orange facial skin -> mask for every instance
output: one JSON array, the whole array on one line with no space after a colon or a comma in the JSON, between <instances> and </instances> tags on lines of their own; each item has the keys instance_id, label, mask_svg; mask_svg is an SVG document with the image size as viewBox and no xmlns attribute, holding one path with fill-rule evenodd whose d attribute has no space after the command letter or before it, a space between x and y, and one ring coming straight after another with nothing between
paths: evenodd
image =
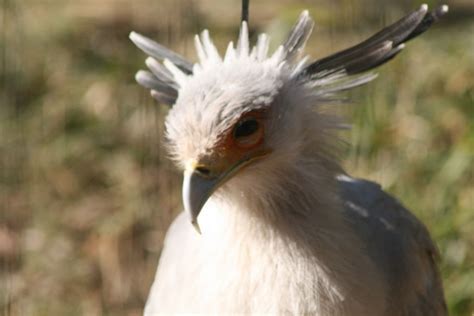
<instances>
[{"instance_id":1,"label":"orange facial skin","mask_svg":"<svg viewBox=\"0 0 474 316\"><path fill-rule=\"evenodd\" d=\"M205 167L211 170L210 177L224 173L237 171L254 160L262 157L268 154L270 150L263 148L265 136L265 122L266 110L255 110L244 113L234 125L226 131L220 141L216 144L211 157L207 157L198 162L198 165ZM255 120L258 124L257 128L251 135L235 138L235 130L237 126L247 120Z\"/></svg>"},{"instance_id":2,"label":"orange facial skin","mask_svg":"<svg viewBox=\"0 0 474 316\"><path fill-rule=\"evenodd\" d=\"M264 142L265 132L265 121L266 111L262 110L254 110L243 114L240 118L226 133L226 134L216 146L216 151L223 155L223 160L227 162L231 166L242 160L250 158L256 155L259 151L263 149L262 146ZM252 134L246 137L236 138L234 132L239 123L252 119L258 122L258 129Z\"/></svg>"}]
</instances>

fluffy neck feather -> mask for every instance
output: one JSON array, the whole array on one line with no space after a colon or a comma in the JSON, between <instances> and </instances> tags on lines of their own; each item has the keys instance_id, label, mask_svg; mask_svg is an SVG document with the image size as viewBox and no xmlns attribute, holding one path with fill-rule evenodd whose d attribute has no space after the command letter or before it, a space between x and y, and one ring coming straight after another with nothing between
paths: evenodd
<instances>
[{"instance_id":1,"label":"fluffy neck feather","mask_svg":"<svg viewBox=\"0 0 474 316\"><path fill-rule=\"evenodd\" d=\"M231 298L239 306L248 306L249 310L255 311L264 306L268 307L263 312L315 313L319 315L369 315L377 311L383 313L385 301L385 290L376 275L378 271L367 257L359 240L343 217L334 178L338 166L321 157L310 159L304 156L290 165L286 164L284 171L276 173L278 161L265 162L265 167L249 168L221 189L209 202L201 214L200 220L203 233L203 242L217 257L224 253L226 268L231 268L235 271L249 271L239 284L243 291L248 291L256 302L247 302L249 295L243 295L241 303L237 298ZM366 301L374 302L371 307L359 303ZM232 283L230 279L222 283L230 287ZM259 261L258 265L251 264L254 259ZM267 289L265 293L261 292L262 288ZM261 289L258 284L265 284Z\"/></svg>"}]
</instances>

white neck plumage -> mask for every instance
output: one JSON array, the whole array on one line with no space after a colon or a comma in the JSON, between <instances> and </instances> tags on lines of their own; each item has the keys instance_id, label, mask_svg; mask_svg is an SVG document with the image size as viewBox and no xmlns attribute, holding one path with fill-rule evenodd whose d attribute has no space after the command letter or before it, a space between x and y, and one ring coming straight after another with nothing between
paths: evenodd
<instances>
[{"instance_id":1,"label":"white neck plumage","mask_svg":"<svg viewBox=\"0 0 474 316\"><path fill-rule=\"evenodd\" d=\"M207 203L200 216L203 245L218 258L220 252L225 253L225 263L217 262L215 268L217 274L223 268L233 271L249 271L247 275L238 284L247 284L246 291L253 291L256 298L271 300L268 310L261 312L281 312L278 307L291 306L302 313L314 312L318 315L339 315L351 310L350 315L365 315L367 307L358 303L370 300L379 305L383 312L385 290L381 285L374 283L372 275L378 272L369 259L362 255L361 244L346 221L342 218L341 205L337 198L334 174L328 166L321 165L321 161L301 160L283 171L285 177L261 167L246 170L226 185ZM266 260L266 264L252 265L252 259L257 256L262 260ZM260 293L258 284L265 284L265 290L272 289L275 293ZM231 278L224 282L228 287L233 285ZM275 168L270 163L266 163L266 168ZM229 253L227 249L231 249L236 253ZM351 258L351 263L345 258ZM268 287L268 282L274 285Z\"/></svg>"}]
</instances>

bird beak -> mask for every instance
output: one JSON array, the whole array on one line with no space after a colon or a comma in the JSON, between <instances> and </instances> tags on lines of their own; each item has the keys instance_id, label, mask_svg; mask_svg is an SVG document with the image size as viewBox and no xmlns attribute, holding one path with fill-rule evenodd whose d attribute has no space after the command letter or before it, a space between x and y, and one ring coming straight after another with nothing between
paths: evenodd
<instances>
[{"instance_id":1,"label":"bird beak","mask_svg":"<svg viewBox=\"0 0 474 316\"><path fill-rule=\"evenodd\" d=\"M189 215L192 224L198 233L201 234L200 228L198 223L197 218L201 210L208 199L217 187L219 182L218 178L208 178L197 172L193 168L189 168L184 171L183 189L182 187L183 202L185 210Z\"/></svg>"},{"instance_id":2,"label":"bird beak","mask_svg":"<svg viewBox=\"0 0 474 316\"><path fill-rule=\"evenodd\" d=\"M184 172L183 186L182 189L183 203L185 211L189 216L192 224L198 233L201 234L201 231L197 219L200 212L206 202L213 193L240 170L254 161L263 157L269 154L272 150L260 150L262 151L255 152L253 156L246 157L236 162L234 165L223 172L218 173L214 176L210 176L198 171L197 168L201 166L196 162L192 160L188 163Z\"/></svg>"}]
</instances>

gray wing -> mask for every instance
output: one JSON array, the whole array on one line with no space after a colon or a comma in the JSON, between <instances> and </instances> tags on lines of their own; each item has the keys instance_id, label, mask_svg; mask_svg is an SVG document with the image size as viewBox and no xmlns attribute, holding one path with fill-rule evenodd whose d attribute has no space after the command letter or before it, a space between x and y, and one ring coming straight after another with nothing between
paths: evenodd
<instances>
[{"instance_id":1,"label":"gray wing","mask_svg":"<svg viewBox=\"0 0 474 316\"><path fill-rule=\"evenodd\" d=\"M364 180L350 178L342 175L338 179L347 217L353 227L366 244L371 258L383 271L390 286L391 310L390 315L448 315L444 297L441 280L436 262L439 256L436 248L425 226L396 200L382 190L378 184Z\"/></svg>"}]
</instances>

